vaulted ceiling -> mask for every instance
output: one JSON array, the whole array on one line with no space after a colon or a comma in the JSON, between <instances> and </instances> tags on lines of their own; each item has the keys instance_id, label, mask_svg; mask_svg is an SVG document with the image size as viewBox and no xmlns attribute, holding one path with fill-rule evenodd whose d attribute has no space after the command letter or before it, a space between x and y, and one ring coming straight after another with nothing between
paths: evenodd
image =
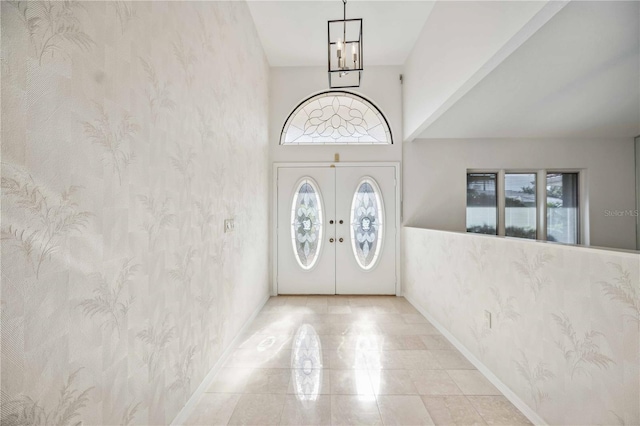
<instances>
[{"instance_id":1,"label":"vaulted ceiling","mask_svg":"<svg viewBox=\"0 0 640 426\"><path fill-rule=\"evenodd\" d=\"M497 1L491 2L350 0L347 5L347 18L364 18L365 64L370 65L403 65L408 75L405 84L404 127L407 140L426 138L551 137L630 137L640 134L640 1ZM271 66L326 66L326 21L342 17L342 2L338 0L299 1L248 1L249 7Z\"/></svg>"},{"instance_id":2,"label":"vaulted ceiling","mask_svg":"<svg viewBox=\"0 0 640 426\"><path fill-rule=\"evenodd\" d=\"M418 138L537 138L541 137L596 138L634 137L640 134L640 2L573 1L561 10L516 50L431 123Z\"/></svg>"}]
</instances>

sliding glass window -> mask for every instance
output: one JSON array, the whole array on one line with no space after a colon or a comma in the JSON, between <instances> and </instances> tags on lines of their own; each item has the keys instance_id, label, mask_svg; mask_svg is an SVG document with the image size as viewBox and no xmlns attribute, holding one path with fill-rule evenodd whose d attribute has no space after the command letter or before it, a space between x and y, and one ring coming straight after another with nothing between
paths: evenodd
<instances>
[{"instance_id":1,"label":"sliding glass window","mask_svg":"<svg viewBox=\"0 0 640 426\"><path fill-rule=\"evenodd\" d=\"M467 232L497 235L497 173L467 173L467 201L466 222Z\"/></svg>"},{"instance_id":2,"label":"sliding glass window","mask_svg":"<svg viewBox=\"0 0 640 426\"><path fill-rule=\"evenodd\" d=\"M536 179L536 173L505 173L505 236L514 237L536 239L537 225Z\"/></svg>"},{"instance_id":3,"label":"sliding glass window","mask_svg":"<svg viewBox=\"0 0 640 426\"><path fill-rule=\"evenodd\" d=\"M547 223L547 240L571 244L578 244L579 226L578 181L578 173L547 173L546 178L546 189L547 197L546 201Z\"/></svg>"}]
</instances>

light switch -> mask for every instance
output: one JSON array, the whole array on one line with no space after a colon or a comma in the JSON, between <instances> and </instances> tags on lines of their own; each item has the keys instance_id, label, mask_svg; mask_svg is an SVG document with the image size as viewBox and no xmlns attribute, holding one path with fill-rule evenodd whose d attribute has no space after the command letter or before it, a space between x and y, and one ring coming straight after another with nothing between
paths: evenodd
<instances>
[{"instance_id":1,"label":"light switch","mask_svg":"<svg viewBox=\"0 0 640 426\"><path fill-rule=\"evenodd\" d=\"M491 312L485 310L485 327L489 329L493 328L492 327L492 318Z\"/></svg>"}]
</instances>

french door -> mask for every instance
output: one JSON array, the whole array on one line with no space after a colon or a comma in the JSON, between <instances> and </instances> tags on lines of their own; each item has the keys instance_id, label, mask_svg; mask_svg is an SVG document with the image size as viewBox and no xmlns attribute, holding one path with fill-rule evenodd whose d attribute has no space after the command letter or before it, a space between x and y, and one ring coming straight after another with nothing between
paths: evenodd
<instances>
[{"instance_id":1,"label":"french door","mask_svg":"<svg viewBox=\"0 0 640 426\"><path fill-rule=\"evenodd\" d=\"M339 166L277 167L277 258L275 274L278 294L396 294L396 235L397 229L396 166Z\"/></svg>"}]
</instances>

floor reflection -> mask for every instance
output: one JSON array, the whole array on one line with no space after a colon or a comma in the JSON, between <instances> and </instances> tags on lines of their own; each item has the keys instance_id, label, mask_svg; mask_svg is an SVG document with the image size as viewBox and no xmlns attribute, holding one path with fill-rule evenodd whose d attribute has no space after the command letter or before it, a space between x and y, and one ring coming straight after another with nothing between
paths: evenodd
<instances>
[{"instance_id":1,"label":"floor reflection","mask_svg":"<svg viewBox=\"0 0 640 426\"><path fill-rule=\"evenodd\" d=\"M272 297L258 319L250 325L239 346L232 353L210 383L186 425L238 424L260 425L401 424L405 425L436 424L491 424L530 425L525 417L431 325L401 297L293 297Z\"/></svg>"},{"instance_id":2,"label":"floor reflection","mask_svg":"<svg viewBox=\"0 0 640 426\"><path fill-rule=\"evenodd\" d=\"M265 338L257 345L256 350L259 352L263 352L273 346L276 340L274 336L270 336Z\"/></svg>"},{"instance_id":3,"label":"floor reflection","mask_svg":"<svg viewBox=\"0 0 640 426\"><path fill-rule=\"evenodd\" d=\"M358 336L355 347L356 367L357 374L356 380L358 399L362 401L373 401L378 391L380 383L380 370L376 368L380 365L380 347L379 336L364 334ZM375 369L367 371L367 369L374 367Z\"/></svg>"},{"instance_id":4,"label":"floor reflection","mask_svg":"<svg viewBox=\"0 0 640 426\"><path fill-rule=\"evenodd\" d=\"M322 386L323 374L323 362L322 347L320 339L314 327L309 324L304 324L297 329L293 342L291 357L291 380L296 396L299 401L316 401L320 392Z\"/></svg>"}]
</instances>

